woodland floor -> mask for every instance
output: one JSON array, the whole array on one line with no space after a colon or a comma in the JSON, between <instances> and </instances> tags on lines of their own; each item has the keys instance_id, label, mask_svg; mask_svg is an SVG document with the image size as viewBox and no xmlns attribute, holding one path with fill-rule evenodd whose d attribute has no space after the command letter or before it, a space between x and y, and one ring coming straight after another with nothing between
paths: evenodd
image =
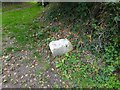
<instances>
[{"instance_id":1,"label":"woodland floor","mask_svg":"<svg viewBox=\"0 0 120 90\"><path fill-rule=\"evenodd\" d=\"M3 31L2 31L4 35L1 37L3 37L2 40L3 45L2 46L3 51L3 55L1 58L3 62L3 67L2 65L3 71L2 79L3 84L2 87L5 88L18 88L22 87L33 88L39 88L59 87L68 87L69 85L68 81L63 81L59 75L57 74L57 70L55 70L55 68L54 64L52 64L51 65L49 60L50 56L50 51L45 48L39 47L35 48L28 44L22 46L17 43L16 37L11 37L10 34L6 34L4 31L6 30L4 28ZM23 9L26 9L31 7L26 7L24 8L16 8L9 11L3 12L6 13L12 12L15 13L16 11L18 12ZM31 46L33 49L28 50ZM37 56L35 55L36 53L37 51ZM17 17L20 18L21 18L21 16ZM11 31L7 31L10 32L11 34ZM54 63L54 59L53 62Z\"/></svg>"},{"instance_id":2,"label":"woodland floor","mask_svg":"<svg viewBox=\"0 0 120 90\"><path fill-rule=\"evenodd\" d=\"M63 80L59 73L59 70L55 67L56 62L56 58L52 56L48 46L49 42L49 41L56 40L61 38L65 38L71 35L74 36L69 40L71 41L75 41L78 37L78 33L74 33L69 30L69 28L63 28L57 32L51 32L48 34L46 33L38 39L34 34L40 30L47 28L52 25L61 25L61 22L53 22L48 25L48 26L44 27L43 28L44 17L40 15L45 9L46 8L36 6L34 7L30 6L32 7L28 7L21 9L14 9L8 12L9 11L4 12L3 17L2 19L5 20L3 27L2 45L2 49L3 51L1 59L3 63L3 74L2 76L3 88L18 88L22 87L33 88L37 88L62 87L72 87L73 85L71 81L67 80ZM85 50L87 51L82 52L81 55L81 60L86 63L91 63L95 60L95 56L90 53L92 52ZM26 17L28 16L26 14L30 14L29 17L32 13L29 11L32 10L33 7L38 13L34 14L32 18L28 18L26 23L22 17ZM16 16L13 16L17 13L22 13L24 13L23 14ZM9 16L9 18L13 18L14 22L10 19L4 19ZM98 65L101 66L101 61L103 60L99 60ZM89 61L87 61L86 57L90 57ZM27 9L28 13L23 12ZM75 52L80 53L75 50L71 52ZM20 22L15 22L15 20L18 21ZM11 20L10 22L6 20ZM58 58L58 59L62 57L63 56L59 57ZM22 16L25 14L26 15L26 16ZM9 14L8 16L5 14ZM14 20L14 18L18 18L16 19ZM22 22L19 21L23 20ZM15 30L18 29L18 31ZM35 18L34 20L32 19Z\"/></svg>"}]
</instances>

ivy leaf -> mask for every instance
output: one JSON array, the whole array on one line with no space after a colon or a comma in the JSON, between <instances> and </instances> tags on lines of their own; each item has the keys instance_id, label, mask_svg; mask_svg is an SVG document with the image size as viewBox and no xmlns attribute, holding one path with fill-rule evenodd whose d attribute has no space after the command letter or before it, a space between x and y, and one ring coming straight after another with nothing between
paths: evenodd
<instances>
[{"instance_id":1,"label":"ivy leaf","mask_svg":"<svg viewBox=\"0 0 120 90\"><path fill-rule=\"evenodd\" d=\"M120 16L116 16L114 19L114 21L117 21L115 22L120 21Z\"/></svg>"},{"instance_id":2,"label":"ivy leaf","mask_svg":"<svg viewBox=\"0 0 120 90\"><path fill-rule=\"evenodd\" d=\"M62 66L62 63L58 63L57 65L56 63L56 68L58 68Z\"/></svg>"}]
</instances>

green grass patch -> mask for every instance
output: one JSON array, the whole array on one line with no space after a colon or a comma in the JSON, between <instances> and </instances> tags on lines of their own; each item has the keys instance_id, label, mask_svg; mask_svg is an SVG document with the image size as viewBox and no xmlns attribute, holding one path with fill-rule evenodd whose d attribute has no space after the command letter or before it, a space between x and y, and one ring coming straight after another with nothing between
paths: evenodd
<instances>
[{"instance_id":1,"label":"green grass patch","mask_svg":"<svg viewBox=\"0 0 120 90\"><path fill-rule=\"evenodd\" d=\"M0 13L2 13L2 8L0 8Z\"/></svg>"},{"instance_id":2,"label":"green grass patch","mask_svg":"<svg viewBox=\"0 0 120 90\"><path fill-rule=\"evenodd\" d=\"M31 7L23 9L16 11L14 11L3 13L2 20L3 20L2 24L3 22L3 26L6 25L10 26L13 25L18 25L16 24L20 25L21 23L24 24L31 22L34 18L35 20L35 17L39 14L42 9L42 8L38 6L36 4Z\"/></svg>"},{"instance_id":3,"label":"green grass patch","mask_svg":"<svg viewBox=\"0 0 120 90\"><path fill-rule=\"evenodd\" d=\"M14 11L3 13L2 18L3 24L2 22L3 26L3 29L6 28L4 32L3 30L3 33L11 35L9 36L11 37L15 37L18 43L22 45L26 44L27 43L31 44L34 43L35 40L34 39L32 35L33 35L33 33L39 30L40 30L39 25L36 20L36 19L42 11L43 9L42 7L38 6L35 4L31 7L27 8L15 11Z\"/></svg>"},{"instance_id":4,"label":"green grass patch","mask_svg":"<svg viewBox=\"0 0 120 90\"><path fill-rule=\"evenodd\" d=\"M7 5L2 4L2 10L1 8L2 12L9 11L15 9L17 9L29 6L34 4L35 3L27 2L23 2L25 3L21 3L11 4L5 4ZM8 3L9 3L9 2L8 1Z\"/></svg>"},{"instance_id":5,"label":"green grass patch","mask_svg":"<svg viewBox=\"0 0 120 90\"><path fill-rule=\"evenodd\" d=\"M5 52L9 53L14 51L14 52L22 50L20 49L22 48L13 47L9 47L5 49Z\"/></svg>"}]
</instances>

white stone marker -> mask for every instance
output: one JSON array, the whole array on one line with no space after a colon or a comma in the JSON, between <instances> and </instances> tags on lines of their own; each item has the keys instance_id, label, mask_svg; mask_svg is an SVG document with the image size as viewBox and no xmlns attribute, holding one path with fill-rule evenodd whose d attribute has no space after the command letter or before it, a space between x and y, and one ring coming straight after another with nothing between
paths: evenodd
<instances>
[{"instance_id":1,"label":"white stone marker","mask_svg":"<svg viewBox=\"0 0 120 90\"><path fill-rule=\"evenodd\" d=\"M54 56L61 55L66 53L74 49L73 48L73 47L71 43L68 39L58 39L60 40L53 41L49 43L49 46L51 51L53 55Z\"/></svg>"}]
</instances>

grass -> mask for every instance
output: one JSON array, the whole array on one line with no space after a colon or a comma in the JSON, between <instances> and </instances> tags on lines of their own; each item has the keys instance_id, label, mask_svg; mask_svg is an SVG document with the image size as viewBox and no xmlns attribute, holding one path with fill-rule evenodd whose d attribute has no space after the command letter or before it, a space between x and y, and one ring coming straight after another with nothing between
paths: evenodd
<instances>
[{"instance_id":1,"label":"grass","mask_svg":"<svg viewBox=\"0 0 120 90\"><path fill-rule=\"evenodd\" d=\"M6 47L5 50L5 55L7 54L14 53L18 51L18 52L22 50L26 50L32 52L32 55L29 57L32 59L34 58L41 66L43 68L39 69L37 67L36 73L35 71L36 75L40 74L40 72L43 73L49 68L49 63L42 59L41 53L36 50L38 50L37 46L38 46L38 42L36 45L36 39L39 39L40 41L39 43L42 44L41 41L41 40L45 38L46 36L47 38L47 34L44 34L41 29L42 23L41 24L37 18L41 15L39 14L45 9L42 7L35 4L37 3L32 3L32 6L30 7L25 8L18 10L12 10L9 12L5 12L2 14L2 18L3 34L2 32L3 38L7 36L8 37L10 37L10 39L15 38L15 43L11 46ZM23 59L22 61L23 63L27 63L28 65L29 61L28 59ZM11 8L18 8L18 6L14 6ZM3 10L7 10L9 9L5 9ZM5 7L8 8L10 7ZM44 38L43 37L44 35Z\"/></svg>"},{"instance_id":2,"label":"grass","mask_svg":"<svg viewBox=\"0 0 120 90\"><path fill-rule=\"evenodd\" d=\"M38 5L32 5L34 6L24 9L22 9L18 11L14 11L3 13L3 18L2 16L3 22L3 26L6 25L10 25L8 26L12 25L21 24L19 23L25 24L30 22L37 16L35 15L39 15L38 14L42 8L37 6Z\"/></svg>"},{"instance_id":3,"label":"grass","mask_svg":"<svg viewBox=\"0 0 120 90\"><path fill-rule=\"evenodd\" d=\"M7 48L6 49L7 54L8 53L18 51L22 50L20 49L22 48L13 47L9 47Z\"/></svg>"},{"instance_id":4,"label":"grass","mask_svg":"<svg viewBox=\"0 0 120 90\"><path fill-rule=\"evenodd\" d=\"M10 11L11 10L21 8L32 5L33 4L35 3L27 2L27 3L15 4L6 5L2 5L2 12Z\"/></svg>"},{"instance_id":5,"label":"grass","mask_svg":"<svg viewBox=\"0 0 120 90\"><path fill-rule=\"evenodd\" d=\"M41 10L42 12L42 7L40 7L35 4L34 3L31 7L24 9L22 9L18 11L14 11L3 13L2 19L3 23L1 24L3 24L3 28L5 28L4 32L3 31L3 35L5 33L8 34L8 32L11 37L15 37L18 43L21 43L22 45L28 43L26 42L32 43L34 42L31 42L35 40L31 39L33 34L33 32L31 31L35 31L39 30L40 29L36 28L36 24L39 24L34 21L40 13ZM30 29L34 29L35 30L30 31L32 30Z\"/></svg>"}]
</instances>

